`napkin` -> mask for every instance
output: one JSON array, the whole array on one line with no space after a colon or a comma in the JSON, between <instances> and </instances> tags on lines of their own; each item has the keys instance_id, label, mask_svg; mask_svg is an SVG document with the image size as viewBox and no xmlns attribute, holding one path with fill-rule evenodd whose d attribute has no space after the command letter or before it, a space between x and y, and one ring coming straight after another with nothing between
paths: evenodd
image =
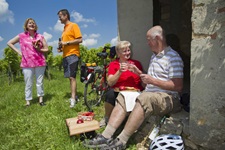
<instances>
[{"instance_id":1,"label":"napkin","mask_svg":"<svg viewBox=\"0 0 225 150\"><path fill-rule=\"evenodd\" d=\"M120 92L123 96L125 100L125 103L127 112L128 112L132 111L135 105L137 96L141 95L140 94L140 92L134 91L124 91Z\"/></svg>"}]
</instances>

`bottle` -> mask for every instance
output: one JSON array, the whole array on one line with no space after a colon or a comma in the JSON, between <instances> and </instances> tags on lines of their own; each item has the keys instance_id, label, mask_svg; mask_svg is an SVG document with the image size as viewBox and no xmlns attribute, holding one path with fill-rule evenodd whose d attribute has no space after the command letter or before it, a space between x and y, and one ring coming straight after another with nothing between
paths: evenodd
<instances>
[{"instance_id":1,"label":"bottle","mask_svg":"<svg viewBox=\"0 0 225 150\"><path fill-rule=\"evenodd\" d=\"M62 45L60 44L57 49L58 49L58 51L62 52ZM59 42L61 42L61 38L59 38Z\"/></svg>"},{"instance_id":2,"label":"bottle","mask_svg":"<svg viewBox=\"0 0 225 150\"><path fill-rule=\"evenodd\" d=\"M156 136L158 136L159 131L160 127L159 126L155 126L150 134L148 138L151 140L149 141L153 141L154 140Z\"/></svg>"},{"instance_id":3,"label":"bottle","mask_svg":"<svg viewBox=\"0 0 225 150\"><path fill-rule=\"evenodd\" d=\"M160 121L159 124L155 125L148 137L145 143L145 146L149 147L154 139L159 135L159 131L161 127L161 126L164 122L167 117L168 116L164 116Z\"/></svg>"}]
</instances>

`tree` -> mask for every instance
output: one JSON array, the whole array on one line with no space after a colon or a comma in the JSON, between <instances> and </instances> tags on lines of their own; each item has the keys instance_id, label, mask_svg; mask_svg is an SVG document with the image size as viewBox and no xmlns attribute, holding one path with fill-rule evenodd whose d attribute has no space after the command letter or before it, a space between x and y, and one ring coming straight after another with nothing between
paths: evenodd
<instances>
[{"instance_id":1,"label":"tree","mask_svg":"<svg viewBox=\"0 0 225 150\"><path fill-rule=\"evenodd\" d=\"M9 78L9 80L10 82L14 80L18 74L19 76L21 71L20 65L21 57L10 48L8 47L4 49L4 54L5 58L4 59L7 63L8 68L7 69L8 74Z\"/></svg>"},{"instance_id":2,"label":"tree","mask_svg":"<svg viewBox=\"0 0 225 150\"><path fill-rule=\"evenodd\" d=\"M82 62L89 63L96 63L98 65L102 66L103 64L103 63L102 59L97 56L97 53L99 53L103 51L103 47L95 48L88 49L82 45L80 46L81 56ZM109 56L109 53L111 45L108 43L103 46L108 48L106 48L106 52L108 53ZM106 60L107 63L111 62L110 61L109 57L107 57Z\"/></svg>"},{"instance_id":3,"label":"tree","mask_svg":"<svg viewBox=\"0 0 225 150\"><path fill-rule=\"evenodd\" d=\"M6 60L2 59L0 61L0 72L5 74L6 73L7 73L8 68L7 70L8 66L8 62L7 64Z\"/></svg>"},{"instance_id":4,"label":"tree","mask_svg":"<svg viewBox=\"0 0 225 150\"><path fill-rule=\"evenodd\" d=\"M82 62L87 62L88 57L87 56L88 48L82 45L80 45L80 57Z\"/></svg>"},{"instance_id":5,"label":"tree","mask_svg":"<svg viewBox=\"0 0 225 150\"><path fill-rule=\"evenodd\" d=\"M48 50L50 50L44 54L46 59L46 64L47 62L45 74L48 78L50 80L51 80L50 69L53 64L53 52L52 51L53 47L52 46L48 46Z\"/></svg>"},{"instance_id":6,"label":"tree","mask_svg":"<svg viewBox=\"0 0 225 150\"><path fill-rule=\"evenodd\" d=\"M57 55L53 58L53 62L52 66L58 68L60 72L62 69L62 55Z\"/></svg>"}]
</instances>

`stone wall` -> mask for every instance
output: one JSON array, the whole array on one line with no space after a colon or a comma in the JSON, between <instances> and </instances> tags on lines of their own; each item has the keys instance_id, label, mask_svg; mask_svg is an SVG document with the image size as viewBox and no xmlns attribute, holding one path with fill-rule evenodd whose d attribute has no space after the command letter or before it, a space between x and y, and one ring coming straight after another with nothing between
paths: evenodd
<instances>
[{"instance_id":1,"label":"stone wall","mask_svg":"<svg viewBox=\"0 0 225 150\"><path fill-rule=\"evenodd\" d=\"M135 59L140 60L145 71L147 70L149 63L150 58L152 54L151 50L150 50L146 40L146 32L151 28L153 24L152 20L153 20L152 12L153 10L153 6L152 1L146 0L135 0L129 1L131 0L119 0L117 1L118 11L118 27L120 40L126 40L130 41L132 45L131 44L132 58Z\"/></svg>"},{"instance_id":2,"label":"stone wall","mask_svg":"<svg viewBox=\"0 0 225 150\"><path fill-rule=\"evenodd\" d=\"M174 114L169 114L171 115L167 118L166 118L164 122L161 126L159 133L160 135L165 134L170 134L181 135L183 139L185 147L185 150L196 150L198 146L192 142L192 141L187 138L189 135L189 113L183 110L182 111ZM136 144L137 142L136 146L137 150L148 150L150 144L148 140L148 137L153 129L155 124L159 124L161 117L157 116L152 116L148 118L147 118L137 132L132 136L132 141L133 139Z\"/></svg>"},{"instance_id":3,"label":"stone wall","mask_svg":"<svg viewBox=\"0 0 225 150\"><path fill-rule=\"evenodd\" d=\"M190 136L189 138L197 144L207 149L218 150L225 150L225 80L225 0L193 0L192 25L192 30L193 32L192 37L193 39L191 43L191 95L190 118Z\"/></svg>"}]
</instances>

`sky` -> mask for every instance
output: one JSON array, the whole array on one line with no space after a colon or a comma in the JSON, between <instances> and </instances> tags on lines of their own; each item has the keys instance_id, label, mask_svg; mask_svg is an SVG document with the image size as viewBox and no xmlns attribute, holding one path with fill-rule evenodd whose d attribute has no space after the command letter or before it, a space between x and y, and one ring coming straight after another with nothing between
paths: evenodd
<instances>
[{"instance_id":1,"label":"sky","mask_svg":"<svg viewBox=\"0 0 225 150\"><path fill-rule=\"evenodd\" d=\"M117 39L117 0L0 0L0 59L3 58L4 49L7 47L7 42L12 38L24 31L23 28L24 23L27 18L32 18L36 21L38 28L38 33L43 34L49 46L53 46L53 51L54 55L57 55L57 46L58 40L61 35L64 25L59 22L57 14L59 10L64 9L68 9L71 17L70 21L74 22L78 24L82 33L83 40L82 45L86 46L89 49L93 48L97 48L103 46L107 43L110 43L113 47L116 43ZM19 48L19 43L15 46Z\"/></svg>"}]
</instances>

